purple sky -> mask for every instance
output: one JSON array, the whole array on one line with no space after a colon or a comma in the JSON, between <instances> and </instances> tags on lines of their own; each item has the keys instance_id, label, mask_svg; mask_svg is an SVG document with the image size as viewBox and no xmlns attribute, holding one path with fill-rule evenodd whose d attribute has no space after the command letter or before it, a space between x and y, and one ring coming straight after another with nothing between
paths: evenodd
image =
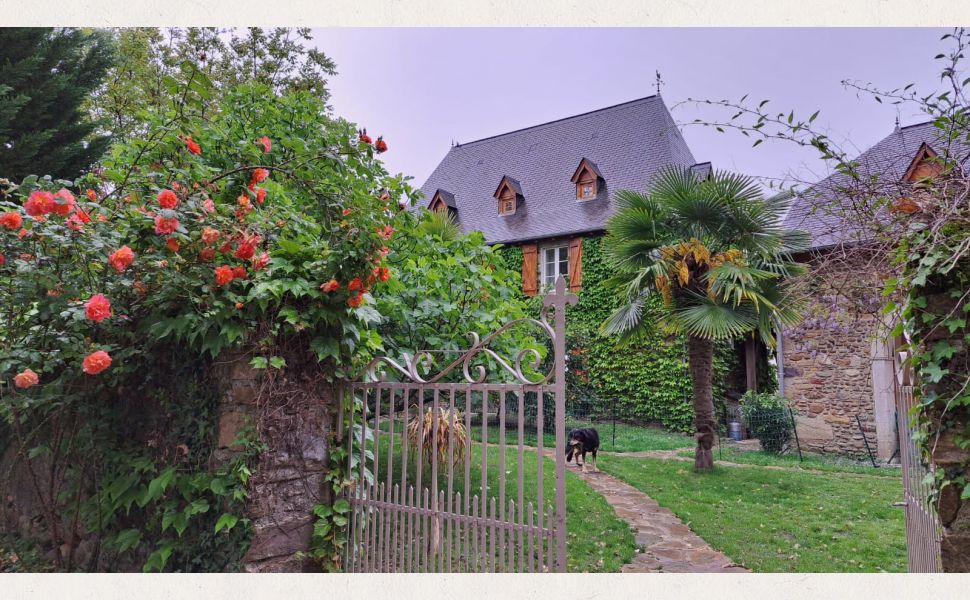
<instances>
[{"instance_id":1,"label":"purple sky","mask_svg":"<svg viewBox=\"0 0 970 600\"><path fill-rule=\"evenodd\" d=\"M839 144L849 139L860 151L891 132L898 109L858 95L840 85L842 79L864 80L890 90L912 82L927 92L937 89L939 65L932 57L950 48L938 39L948 30L816 28L792 29L681 29L427 28L373 29L327 28L314 30L316 44L338 63L338 75L331 81L335 113L365 126L373 137L383 134L391 150L383 156L390 171L413 175L415 186L420 186L456 140L462 143L651 95L655 89L655 71L659 69L665 84L660 91L669 108L688 98L736 100L748 92L759 100L767 97L777 111L793 109L806 115L821 108L817 122ZM794 171L801 180L814 180L825 172L812 151L776 141L755 147L738 133L721 134L708 127L690 125L682 128L697 161L712 161L717 168L776 178ZM695 106L683 105L672 112L677 121L684 124L704 115ZM912 106L899 110L902 126L923 120Z\"/></svg>"}]
</instances>

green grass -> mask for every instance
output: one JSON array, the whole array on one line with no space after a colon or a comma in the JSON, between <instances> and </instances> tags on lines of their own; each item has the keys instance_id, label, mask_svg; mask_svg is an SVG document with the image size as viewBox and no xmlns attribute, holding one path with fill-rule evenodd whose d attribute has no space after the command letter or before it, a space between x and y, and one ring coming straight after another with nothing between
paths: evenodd
<instances>
[{"instance_id":1,"label":"green grass","mask_svg":"<svg viewBox=\"0 0 970 600\"><path fill-rule=\"evenodd\" d=\"M626 522L618 518L607 502L576 475L567 472L566 485L567 569L571 572L617 572L623 564L632 561L635 549L633 534ZM538 475L536 453L526 451L523 469L525 502L537 500ZM517 498L517 482L519 470L517 449L509 447L506 451L506 501ZM498 498L499 466L499 448L489 447L487 453L487 496ZM482 445L475 443L471 449L470 489L474 495L480 493ZM555 499L555 463L546 457L543 464L544 498L547 503ZM380 435L381 452L379 466L379 481L386 481L388 436ZM395 436L394 469L394 481L400 482L401 465L400 436ZM463 466L455 466L454 491L463 491L465 486ZM409 449L408 485L417 477L413 450ZM427 487L431 485L430 469L426 463L422 469L422 479ZM439 465L440 489L447 491L445 475L447 468Z\"/></svg>"},{"instance_id":2,"label":"green grass","mask_svg":"<svg viewBox=\"0 0 970 600\"><path fill-rule=\"evenodd\" d=\"M670 450L693 447L694 443L693 438L684 434L666 431L656 427L643 427L617 423L616 428L616 441L614 445L612 424L569 420L566 427L567 432L574 428L591 427L596 428L600 436L600 450L612 452L632 452L658 450ZM489 423L487 434L489 443L497 444L499 440L499 426ZM537 436L535 431L529 431L527 427L523 435L525 445L536 446ZM555 444L555 434L546 430L543 434L543 447L552 448ZM517 443L517 429L513 427L506 430L506 444L512 445ZM472 437L476 440L481 440L481 424L473 426Z\"/></svg>"},{"instance_id":3,"label":"green grass","mask_svg":"<svg viewBox=\"0 0 970 600\"><path fill-rule=\"evenodd\" d=\"M781 455L757 451L747 451L729 447L719 449L715 447L714 452L715 461L720 460L737 463L764 466L776 466L834 472L856 473L898 478L902 476L899 467L881 466L877 468L872 467L868 459L862 461L836 455L827 455L804 452L800 461L798 454L791 454ZM678 455L693 458L695 453L691 450L685 450Z\"/></svg>"},{"instance_id":4,"label":"green grass","mask_svg":"<svg viewBox=\"0 0 970 600\"><path fill-rule=\"evenodd\" d=\"M643 458L612 456L600 461L600 468L628 482L671 510L712 546L723 551L735 561L757 572L904 572L906 568L906 542L903 510L891 505L902 497L899 478L875 477L851 473L814 473L746 467L716 467L712 474L694 474L691 463Z\"/></svg>"}]
</instances>

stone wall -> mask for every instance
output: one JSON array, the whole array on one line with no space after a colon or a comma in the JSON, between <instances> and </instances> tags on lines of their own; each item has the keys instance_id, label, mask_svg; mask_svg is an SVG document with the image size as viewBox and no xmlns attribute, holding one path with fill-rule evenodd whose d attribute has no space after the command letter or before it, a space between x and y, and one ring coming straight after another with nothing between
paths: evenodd
<instances>
[{"instance_id":1,"label":"stone wall","mask_svg":"<svg viewBox=\"0 0 970 600\"><path fill-rule=\"evenodd\" d=\"M887 381L877 381L874 390L873 363L892 358L879 337L885 333L878 309L861 310L860 289L878 293L882 286L873 276L864 258L834 261L825 256L816 256L811 259L810 275L813 283L809 289L812 304L801 327L786 330L783 342L785 396L791 400L796 411L796 424L799 441L804 450L865 456L867 439L873 453L888 459L895 450L894 423L881 418L877 427L876 398L892 404L892 380L888 380L889 398L885 395ZM860 431L856 418L860 419L866 439ZM885 415L887 406L880 406L880 415Z\"/></svg>"},{"instance_id":2,"label":"stone wall","mask_svg":"<svg viewBox=\"0 0 970 600\"><path fill-rule=\"evenodd\" d=\"M255 423L265 450L261 452L250 485L247 515L252 521L252 544L243 559L244 567L248 572L289 572L310 570L312 566L303 553L309 551L314 521L313 506L333 500L322 481L329 464L329 448L334 430L337 396L335 387L322 381L323 377L293 376L290 369L269 373L253 370L248 364L248 357L230 357L221 366L219 376L224 383L224 393L221 401L216 461L233 451L232 442L247 423Z\"/></svg>"}]
</instances>

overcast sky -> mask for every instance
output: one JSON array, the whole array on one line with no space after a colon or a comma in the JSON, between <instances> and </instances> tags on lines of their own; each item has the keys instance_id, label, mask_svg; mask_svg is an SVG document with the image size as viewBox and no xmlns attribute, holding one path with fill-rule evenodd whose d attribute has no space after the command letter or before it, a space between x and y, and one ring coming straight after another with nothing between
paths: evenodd
<instances>
[{"instance_id":1,"label":"overcast sky","mask_svg":"<svg viewBox=\"0 0 970 600\"><path fill-rule=\"evenodd\" d=\"M331 82L335 113L365 126L373 137L383 134L391 150L383 156L390 171L411 174L419 187L447 152L453 139L463 143L654 94L657 69L665 82L660 91L669 108L689 98L738 99L745 94L770 100L776 110L809 113L821 109L817 122L839 143L849 140L862 151L892 131L898 107L880 104L843 87L842 79L864 80L887 90L911 83L928 92L939 88L939 62L932 57L950 48L938 40L947 29L554 29L534 28L368 29L314 29L315 43L337 63L338 74ZM812 151L777 142L751 147L751 141L735 133L721 134L707 127L688 125L682 128L697 161L713 161L714 167L774 178L793 172L803 181L825 174ZM683 104L672 112L676 121L686 124L703 115L697 107ZM903 107L899 114L902 126L923 120L913 107Z\"/></svg>"}]
</instances>

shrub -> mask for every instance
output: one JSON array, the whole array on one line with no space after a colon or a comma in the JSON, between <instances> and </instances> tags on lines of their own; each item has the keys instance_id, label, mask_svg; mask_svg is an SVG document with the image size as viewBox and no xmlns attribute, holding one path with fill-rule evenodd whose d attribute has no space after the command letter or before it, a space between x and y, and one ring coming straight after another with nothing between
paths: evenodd
<instances>
[{"instance_id":1,"label":"shrub","mask_svg":"<svg viewBox=\"0 0 970 600\"><path fill-rule=\"evenodd\" d=\"M741 411L745 426L751 437L759 439L763 451L777 454L783 451L792 438L792 431L791 416L787 399L775 393L756 393L748 390L740 400Z\"/></svg>"},{"instance_id":2,"label":"shrub","mask_svg":"<svg viewBox=\"0 0 970 600\"><path fill-rule=\"evenodd\" d=\"M227 350L249 352L254 367L284 369L292 382L340 377L368 359L381 347L374 301L393 278L386 256L401 213L398 204L413 198L403 177L390 177L376 158L378 150L359 136L353 124L329 117L323 101L304 91L280 96L264 85L248 85L222 92L218 104L206 102L212 87L201 72L186 77L193 94L170 90L179 99L168 112L146 115L146 135L112 147L95 170L74 182L31 176L16 184L0 179L0 365L0 419L10 428L20 464L35 479L52 482L39 499L51 534L46 547L56 549L85 532L97 534L104 563L124 569L132 561L154 570L217 570L228 567L245 543L240 505L247 493L248 465L240 463L209 470L212 394L176 384L187 380L185 365L204 367ZM94 561L80 564L72 543L67 554L53 553L58 569L98 568ZM227 548L222 564L194 562L199 547L211 558ZM191 374L206 385L208 372Z\"/></svg>"}]
</instances>

